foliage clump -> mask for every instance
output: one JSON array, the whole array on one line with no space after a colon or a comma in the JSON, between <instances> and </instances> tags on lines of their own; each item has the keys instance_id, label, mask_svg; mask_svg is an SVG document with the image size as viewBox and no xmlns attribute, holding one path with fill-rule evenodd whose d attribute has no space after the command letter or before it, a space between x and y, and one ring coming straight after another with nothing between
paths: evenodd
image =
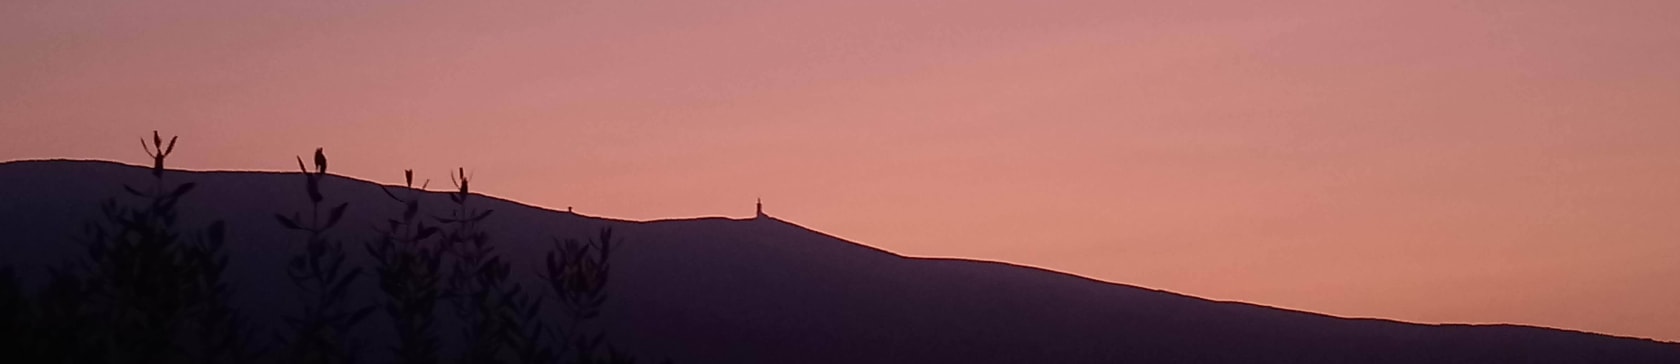
<instances>
[{"instance_id":1,"label":"foliage clump","mask_svg":"<svg viewBox=\"0 0 1680 364\"><path fill-rule=\"evenodd\" d=\"M165 161L173 152L177 139L173 137L166 143L155 131L149 145L142 138L142 146L153 161L149 186L122 185L127 199L108 199L101 203L99 218L85 224L83 238L86 256L49 271L50 282L30 301L9 270L0 274L0 308L7 332L20 333L8 348L29 361L107 362L181 362L228 363L245 361L257 353L246 318L230 303L233 291L223 276L229 261L222 249L227 241L225 224L218 219L201 230L185 230L177 225L179 202L197 186L193 183L172 184L166 180Z\"/></svg>"},{"instance_id":2,"label":"foliage clump","mask_svg":"<svg viewBox=\"0 0 1680 364\"><path fill-rule=\"evenodd\" d=\"M301 311L283 318L291 331L290 335L279 338L284 342L288 361L315 363L354 363L360 344L351 334L355 326L373 312L374 306L352 306L350 288L362 274L362 267L346 267L347 255L342 242L331 237L328 232L341 221L348 206L347 201L332 207L323 217L321 206L325 198L321 190L321 181L326 175L327 160L322 149L317 148L314 157L315 171L306 168L300 156L297 160L301 174L305 179L305 192L310 203L308 216L275 214L276 219L283 228L306 233L303 249L289 260L285 270L288 277L300 290Z\"/></svg>"},{"instance_id":3,"label":"foliage clump","mask_svg":"<svg viewBox=\"0 0 1680 364\"><path fill-rule=\"evenodd\" d=\"M273 215L280 227L302 234L301 243L281 270L299 290L298 306L283 314L284 327L272 332L276 349L255 341L257 330L233 302L236 293L225 274L231 262L224 248L234 240L223 220L214 220L199 230L179 227L179 203L198 185L168 181L165 164L177 141L155 134L141 143L152 160L149 185L122 185L125 196L104 201L81 235L86 256L48 270L48 280L32 292L10 267L0 267L0 339L0 357L31 363L357 363L368 338L356 336L359 325L375 311L386 314L395 340L386 344L394 363L633 363L634 358L607 342L604 332L594 324L607 300L607 286L615 240L611 229L602 228L592 240L556 239L541 268L532 274L546 287L528 290L516 282L513 265L501 256L482 225L495 211L470 205L472 194L464 168L451 175L456 190L446 193L454 205L428 225L421 202L426 186L414 187L413 170L405 170L405 187L384 192L401 207L400 213L372 226L374 237L364 245L381 296L371 305L359 305L355 289L365 269L350 260L341 236L349 202L329 203L321 185L328 176L324 150L315 149L313 170L297 157L309 209ZM447 302L459 331L455 341L442 339L437 307ZM546 297L557 304L544 308Z\"/></svg>"},{"instance_id":4,"label":"foliage clump","mask_svg":"<svg viewBox=\"0 0 1680 364\"><path fill-rule=\"evenodd\" d=\"M398 362L412 364L431 364L439 361L438 338L434 331L436 325L435 308L442 294L441 279L441 261L443 252L437 240L438 227L427 226L421 218L420 193L425 187L424 183L419 189L413 187L413 170L405 170L406 187L399 193L384 188L386 195L402 206L400 217L386 219L384 226L378 228L378 238L366 246L366 250L373 259L380 289L386 295L380 305L390 319L398 340L391 349Z\"/></svg>"}]
</instances>

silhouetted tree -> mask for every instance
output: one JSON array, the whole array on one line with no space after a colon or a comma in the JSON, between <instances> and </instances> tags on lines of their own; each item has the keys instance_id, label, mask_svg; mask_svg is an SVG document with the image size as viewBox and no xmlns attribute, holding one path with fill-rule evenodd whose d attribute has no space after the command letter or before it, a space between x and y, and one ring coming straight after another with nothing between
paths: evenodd
<instances>
[{"instance_id":1,"label":"silhouetted tree","mask_svg":"<svg viewBox=\"0 0 1680 364\"><path fill-rule=\"evenodd\" d=\"M356 361L361 340L351 335L355 327L378 307L390 317L397 341L391 348L395 362L437 364L446 345L435 331L437 302L448 299L461 325L459 363L631 363L635 359L606 342L605 333L587 323L598 316L604 304L614 238L611 229L601 229L596 239L555 241L540 275L556 299L564 324L550 323L543 314L544 292L528 292L511 280L512 264L498 255L488 234L478 226L494 212L469 206L471 191L463 168L450 176L457 189L448 194L455 206L432 227L423 221L420 197L426 185L414 189L412 171L405 171L405 190L385 193L403 206L402 213L375 227L377 238L366 244L384 297L378 305L356 306L350 292L363 269L349 265L343 244L328 233L344 218L349 203L327 204L321 188L328 160L320 148L315 151L313 172L297 157L310 207L308 211L274 215L281 227L306 234L301 248L283 269L300 291L301 307L282 318L287 329L277 337L284 346L278 358L269 356L252 341L254 329L232 303L234 292L224 276L230 263L224 249L231 239L224 223L217 219L198 232L177 227L179 201L196 188L194 183L168 184L164 167L177 139L164 140L155 132L149 144L141 141L152 161L150 186L122 186L132 205L113 198L100 203L98 218L87 223L83 232L86 257L48 270L47 282L31 295L10 267L0 267L0 357L23 363L245 363L263 361L310 363L347 363Z\"/></svg>"},{"instance_id":2,"label":"silhouetted tree","mask_svg":"<svg viewBox=\"0 0 1680 364\"><path fill-rule=\"evenodd\" d=\"M21 350L7 357L19 357L25 362L46 362L91 363L106 362L110 357L104 343L94 340L94 335L100 326L93 314L84 307L88 292L81 278L59 268L50 268L48 284L32 299L23 300L23 328L29 334L21 336L13 336L14 348Z\"/></svg>"},{"instance_id":3,"label":"silhouetted tree","mask_svg":"<svg viewBox=\"0 0 1680 364\"><path fill-rule=\"evenodd\" d=\"M406 186L401 196L387 188L383 192L403 206L401 216L387 220L385 226L379 230L379 238L365 247L374 260L380 288L385 295L382 305L386 313L391 319L398 341L392 349L398 363L417 364L432 364L438 362L439 341L433 330L435 322L435 307L441 295L441 247L432 239L438 231L437 227L428 226L418 218L421 211L419 191L424 191L425 185L416 190L413 185L413 170L405 170Z\"/></svg>"},{"instance_id":4,"label":"silhouetted tree","mask_svg":"<svg viewBox=\"0 0 1680 364\"><path fill-rule=\"evenodd\" d=\"M591 320L599 316L608 296L606 288L610 277L610 260L615 240L611 228L602 228L595 239L582 241L574 239L555 240L553 250L546 255L544 270L541 275L560 304L562 313L567 321L566 326L562 333L566 353L573 363L634 363L634 358L618 349L606 340L605 333L588 325Z\"/></svg>"},{"instance_id":5,"label":"silhouetted tree","mask_svg":"<svg viewBox=\"0 0 1680 364\"><path fill-rule=\"evenodd\" d=\"M492 214L494 210L479 210L470 206L470 181L462 168L450 176L457 190L449 195L456 208L448 216L437 219L447 227L443 243L452 261L448 278L455 314L462 324L461 335L463 346L460 361L464 363L498 363L512 361L527 363L550 362L550 351L541 343L541 333L546 330L537 315L540 310L540 300L529 297L518 284L508 283L512 265L497 255L487 233L477 226Z\"/></svg>"},{"instance_id":6,"label":"silhouetted tree","mask_svg":"<svg viewBox=\"0 0 1680 364\"><path fill-rule=\"evenodd\" d=\"M300 313L283 318L292 331L289 337L280 338L288 346L289 362L329 363L347 363L355 361L359 343L350 336L351 330L377 306L352 307L349 289L362 272L360 267L345 267L346 257L342 243L329 237L326 233L343 218L348 203L339 203L322 216L321 205L324 199L319 183L326 174L326 157L319 147L315 152L315 171L309 171L300 156L297 161L305 181L305 190L311 206L307 219L295 212L290 216L276 214L276 219L284 228L308 233L302 251L289 260L286 270L288 276L302 292L303 307Z\"/></svg>"},{"instance_id":7,"label":"silhouetted tree","mask_svg":"<svg viewBox=\"0 0 1680 364\"><path fill-rule=\"evenodd\" d=\"M33 301L23 298L20 286L10 285L0 299L8 312L15 312L5 330L26 330L26 335L12 336L22 357L49 362L190 362L211 363L236 362L250 357L249 330L240 314L229 303L231 292L222 275L228 261L221 248L225 240L223 224L218 220L192 239L186 239L176 226L178 201L196 186L191 183L172 185L165 181L165 162L178 140L172 137L166 145L156 131L149 145L142 138L142 146L153 160L151 187L122 186L127 193L144 201L137 206L119 204L117 199L109 199L100 204L101 219L85 224L86 259L49 270L51 279Z\"/></svg>"},{"instance_id":8,"label":"silhouetted tree","mask_svg":"<svg viewBox=\"0 0 1680 364\"><path fill-rule=\"evenodd\" d=\"M198 317L197 335L200 343L200 361L206 363L250 363L261 350L254 345L254 330L248 323L248 319L231 304L233 290L226 282L223 275L228 265L228 259L222 249L227 241L224 225L218 221L211 224L204 232L195 248L189 251L187 256L195 266L200 267L197 285L203 288L203 310Z\"/></svg>"}]
</instances>

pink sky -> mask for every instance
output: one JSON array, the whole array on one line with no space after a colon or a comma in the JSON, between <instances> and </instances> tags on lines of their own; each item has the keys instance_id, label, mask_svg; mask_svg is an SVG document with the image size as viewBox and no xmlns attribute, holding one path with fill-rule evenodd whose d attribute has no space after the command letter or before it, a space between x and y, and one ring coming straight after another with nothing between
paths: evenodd
<instances>
[{"instance_id":1,"label":"pink sky","mask_svg":"<svg viewBox=\"0 0 1680 364\"><path fill-rule=\"evenodd\" d=\"M1225 1L1136 3L1116 1L693 1L659 0L435 3L244 1L164 2L0 1L0 159L67 157L146 162L134 139L155 129L183 136L174 166L196 169L290 169L293 156L325 146L338 173L394 183L406 167L439 182L457 165L475 172L475 188L532 204L635 220L706 215L748 216L758 196L772 215L900 254L1001 260L1200 296L1343 315L1429 322L1521 323L1680 341L1680 25L1680 1Z\"/></svg>"}]
</instances>

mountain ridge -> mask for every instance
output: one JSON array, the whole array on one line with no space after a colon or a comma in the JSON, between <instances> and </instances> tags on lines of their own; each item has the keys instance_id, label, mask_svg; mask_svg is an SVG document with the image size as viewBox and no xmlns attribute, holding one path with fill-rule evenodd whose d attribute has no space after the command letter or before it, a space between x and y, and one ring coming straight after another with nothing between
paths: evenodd
<instances>
[{"instance_id":1,"label":"mountain ridge","mask_svg":"<svg viewBox=\"0 0 1680 364\"><path fill-rule=\"evenodd\" d=\"M1627 358L1633 362L1672 362L1680 359L1680 345L1657 340L1517 324L1420 324L1380 318L1343 317L1237 301L1210 300L1159 289L1140 287L1015 263L955 258L910 257L851 241L778 218L693 217L640 221L583 215L476 193L481 207L499 210L487 226L504 245L508 240L540 243L505 245L509 259L530 259L551 239L580 236L595 228L611 227L632 235L624 250L623 266L610 332L637 344L639 351L663 353L681 361L705 362L724 361L772 362L801 359L800 354L826 353L830 363L893 356L910 361L964 359L994 362L1056 358L1072 361L1129 358L1199 362L1232 362L1241 358L1315 362L1344 361L1368 353L1398 355L1414 351L1510 346L1515 358L1578 357L1546 354L1552 340L1641 349ZM31 233L21 240L54 240L48 232L68 227L78 204L89 211L92 199L119 195L121 183L141 180L147 168L109 161L83 160L0 161L0 196L11 202L0 213L0 228ZM257 237L274 228L268 214L302 207L296 172L169 170L169 175L201 182L198 190L183 203L182 209L230 217L233 233ZM349 199L362 224L380 206L379 182L335 175L324 183L328 202ZM262 236L235 254L236 265L261 266L265 255L286 247L287 236ZM13 257L74 256L40 244L0 244L0 252ZM241 272L250 294L273 298L284 291L249 281L263 279L261 269ZM1227 354L1183 347L1187 341L1230 345ZM1148 330L1121 332L1096 323L1128 323ZM1291 348L1317 348L1323 355L1291 356ZM706 329L721 326L734 337L705 337ZM20 210L55 208L59 211L31 218ZM183 217L187 227L203 225L206 216ZM1012 352L992 342L1024 344ZM444 192L427 191L428 201L438 201ZM894 326L904 332L881 332L880 325ZM1133 342L1113 345L1094 337ZM866 347L855 354L837 348ZM1014 330L1040 330L1027 336ZM1070 350L1051 350L1062 343Z\"/></svg>"}]
</instances>

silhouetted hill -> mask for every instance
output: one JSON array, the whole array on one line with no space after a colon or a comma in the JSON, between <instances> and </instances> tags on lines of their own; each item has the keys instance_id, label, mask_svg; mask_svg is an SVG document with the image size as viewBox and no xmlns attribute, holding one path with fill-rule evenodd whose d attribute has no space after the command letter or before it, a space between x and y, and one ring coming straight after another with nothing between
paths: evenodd
<instances>
[{"instance_id":1,"label":"silhouetted hill","mask_svg":"<svg viewBox=\"0 0 1680 364\"><path fill-rule=\"evenodd\" d=\"M515 276L531 285L553 238L584 237L601 227L612 227L625 241L614 255L610 299L602 318L613 341L634 352L670 358L683 363L797 363L924 362L1013 363L1680 363L1680 344L1533 327L1505 325L1423 325L1371 319L1348 319L1248 304L1212 301L1168 292L1099 281L1036 268L972 260L909 258L823 234L779 219L700 218L638 222L584 216L491 198L475 200L478 207L497 210L483 225L506 258L513 258ZM198 182L198 188L180 204L182 227L204 226L212 217L227 220L237 304L262 325L274 327L294 292L281 270L298 237L275 224L273 213L306 210L299 174L260 172L169 172L167 180ZM121 184L148 180L148 168L96 161L25 161L0 163L0 263L17 266L26 283L39 285L45 267L76 257L82 249L73 242L83 222L96 216L99 201L122 193ZM350 201L349 213L335 233L352 244L351 255L365 264L359 242L372 240L374 223L399 212L374 183L335 176L321 182L334 201ZM389 336L379 314L360 330L369 338ZM448 204L445 195L433 192L423 200L436 216ZM359 299L373 299L376 289L363 279Z\"/></svg>"}]
</instances>

